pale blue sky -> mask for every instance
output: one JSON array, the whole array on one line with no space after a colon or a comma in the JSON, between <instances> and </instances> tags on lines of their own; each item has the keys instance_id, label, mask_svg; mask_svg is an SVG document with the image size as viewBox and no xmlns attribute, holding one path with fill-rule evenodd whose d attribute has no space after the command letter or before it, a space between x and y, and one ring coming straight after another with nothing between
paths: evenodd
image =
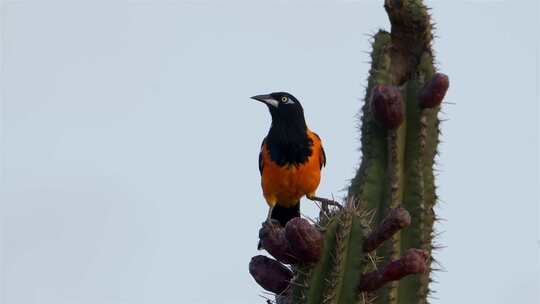
<instances>
[{"instance_id":1,"label":"pale blue sky","mask_svg":"<svg viewBox=\"0 0 540 304\"><path fill-rule=\"evenodd\" d=\"M247 97L277 90L289 90L303 102L309 126L322 136L329 159L318 194L340 196L359 161L357 119L368 69L369 34L389 26L381 1L314 1L192 1L140 0L58 1L4 0L1 9L1 150L2 170L1 193L0 303L25 304L262 303L261 290L248 274L247 264L256 251L257 231L268 210L260 191L257 155L260 143L270 124L266 109ZM436 211L447 220L439 224L440 243L446 247L436 254L447 272L436 273L436 304L465 303L538 303L539 240L538 83L538 2L515 1L428 1L438 26L435 47L440 70L450 75L451 86L441 118L445 119L439 162L439 193L443 202ZM303 212L314 216L316 208L304 201Z\"/></svg>"}]
</instances>

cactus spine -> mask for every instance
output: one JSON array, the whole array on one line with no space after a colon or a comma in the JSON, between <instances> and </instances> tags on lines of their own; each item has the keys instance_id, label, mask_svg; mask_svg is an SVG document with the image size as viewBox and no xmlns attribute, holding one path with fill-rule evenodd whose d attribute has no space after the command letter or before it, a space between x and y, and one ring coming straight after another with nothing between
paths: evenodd
<instances>
[{"instance_id":1,"label":"cactus spine","mask_svg":"<svg viewBox=\"0 0 540 304\"><path fill-rule=\"evenodd\" d=\"M439 121L437 115L448 84L446 75L435 72L431 47L432 27L427 9L420 0L385 0L385 7L392 25L391 33L381 30L373 38L370 69L365 100L362 110L361 129L362 161L349 187L348 196L344 207L330 210L325 205L315 226L302 219L291 220L285 228L275 224L264 224L259 235L264 248L279 261L260 256L254 258L250 264L250 272L262 287L276 294L276 303L319 304L375 303L380 304L427 304L432 258L433 225L436 220L433 208L437 200L433 168L439 140ZM282 264L291 264L290 273Z\"/></svg>"}]
</instances>

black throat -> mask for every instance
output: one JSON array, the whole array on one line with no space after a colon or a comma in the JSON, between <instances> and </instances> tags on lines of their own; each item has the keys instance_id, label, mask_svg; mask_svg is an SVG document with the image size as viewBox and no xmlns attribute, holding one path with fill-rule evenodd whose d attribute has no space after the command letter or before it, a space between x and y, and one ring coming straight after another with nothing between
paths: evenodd
<instances>
[{"instance_id":1,"label":"black throat","mask_svg":"<svg viewBox=\"0 0 540 304\"><path fill-rule=\"evenodd\" d=\"M311 155L313 142L308 136L307 132L307 128L303 114L300 120L298 116L288 120L287 117L272 115L272 124L266 139L266 143L272 160L281 166L290 165L298 165L306 162Z\"/></svg>"}]
</instances>

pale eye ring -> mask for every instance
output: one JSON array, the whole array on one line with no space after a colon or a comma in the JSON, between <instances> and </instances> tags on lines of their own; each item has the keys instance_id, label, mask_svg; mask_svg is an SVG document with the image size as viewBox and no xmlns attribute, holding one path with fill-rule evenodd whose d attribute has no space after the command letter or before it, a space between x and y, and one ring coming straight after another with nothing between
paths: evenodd
<instances>
[{"instance_id":1,"label":"pale eye ring","mask_svg":"<svg viewBox=\"0 0 540 304\"><path fill-rule=\"evenodd\" d=\"M284 97L281 97L281 101L284 103L285 103L289 100L288 99L286 96L282 96Z\"/></svg>"}]
</instances>

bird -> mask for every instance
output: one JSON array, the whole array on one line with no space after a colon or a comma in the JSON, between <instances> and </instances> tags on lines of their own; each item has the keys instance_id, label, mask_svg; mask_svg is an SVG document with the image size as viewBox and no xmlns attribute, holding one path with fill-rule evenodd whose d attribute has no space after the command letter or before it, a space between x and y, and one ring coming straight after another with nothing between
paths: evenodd
<instances>
[{"instance_id":1,"label":"bird","mask_svg":"<svg viewBox=\"0 0 540 304\"><path fill-rule=\"evenodd\" d=\"M272 120L270 128L261 145L258 162L261 179L261 183L263 195L269 207L266 223L277 221L283 228L289 220L300 216L300 199L305 196L309 199L318 200L316 193L321 177L321 170L326 164L326 155L320 137L307 126L302 105L297 98L287 92L274 92L269 94L252 96L251 98L264 104L268 107Z\"/></svg>"}]
</instances>

